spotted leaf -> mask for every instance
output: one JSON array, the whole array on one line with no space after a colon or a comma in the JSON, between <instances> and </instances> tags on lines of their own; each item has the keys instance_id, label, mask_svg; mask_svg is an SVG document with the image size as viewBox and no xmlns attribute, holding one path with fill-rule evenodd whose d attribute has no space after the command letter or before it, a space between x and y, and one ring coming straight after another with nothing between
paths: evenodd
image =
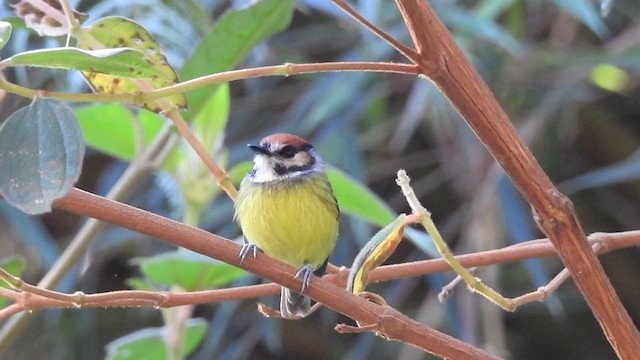
<instances>
[{"instance_id":1,"label":"spotted leaf","mask_svg":"<svg viewBox=\"0 0 640 360\"><path fill-rule=\"evenodd\" d=\"M144 71L131 67L129 76L116 76L109 74L90 72L81 72L95 91L100 93L121 94L135 94L176 84L178 80L176 72L168 63L160 46L146 29L131 20L120 17L107 17L99 20L87 28L78 37L78 47L91 50L106 48L120 48L125 47L137 50L144 54L144 59L147 63L150 71ZM177 94L162 99L182 108L187 106L185 95ZM142 104L142 106L154 112L159 112L163 109L156 100Z\"/></svg>"}]
</instances>

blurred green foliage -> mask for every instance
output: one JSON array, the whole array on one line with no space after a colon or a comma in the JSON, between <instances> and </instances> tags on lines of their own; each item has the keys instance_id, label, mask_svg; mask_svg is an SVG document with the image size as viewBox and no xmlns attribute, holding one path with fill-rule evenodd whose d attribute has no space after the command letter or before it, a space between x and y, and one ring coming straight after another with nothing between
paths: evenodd
<instances>
[{"instance_id":1,"label":"blurred green foliage","mask_svg":"<svg viewBox=\"0 0 640 360\"><path fill-rule=\"evenodd\" d=\"M206 144L218 162L233 170L231 178L240 179L250 155L243 145L275 131L295 132L310 139L325 161L349 176L348 180L367 184L369 189L344 190L345 196L359 190L375 196L369 204L354 202L343 210L378 209L368 218L342 216L340 240L331 261L337 265L349 265L360 248L388 217L409 210L393 179L398 168L406 168L418 196L432 213L443 235L457 253L496 248L542 236L531 219L530 211L450 104L428 82L408 76L361 73L336 73L251 79L187 96L192 104L188 119L219 117L201 130L209 139ZM639 4L632 0L607 1L608 16L602 17L595 1L583 0L541 2L510 0L453 1L433 0L431 4L494 93L548 174L572 199L586 231L620 231L640 228L640 157L635 155L640 141L638 83L640 69ZM272 19L262 15L250 20L221 15L231 8L244 9L246 1L209 1L89 0L76 2L76 8L90 15L87 25L106 15L120 15L137 21L157 39L182 80L227 69L297 62L344 61L405 61L388 46L325 0L298 0L288 28L286 11ZM569 281L544 304L530 304L509 315L460 288L442 305L433 300L451 274L368 285L392 305L417 320L510 359L609 359L614 355L576 288ZM345 319L326 309L303 321L287 322L259 317L253 301L197 306L193 316L207 320L206 334L189 358L418 359L426 356L402 344L383 341L370 334L338 336L332 327ZM116 338L149 340L134 331L163 325L159 311L148 309L88 309L42 312L28 328L29 336L23 336L7 351L13 359L41 358L104 358ZM168 170L139 185L139 190L127 202L164 215L181 219L227 237L239 237L238 227L231 222L231 205L190 152L178 147ZM163 119L114 104L75 107L86 138L98 151L88 152L79 186L102 194L121 176L121 160L130 160L161 126ZM126 280L149 276L130 259L160 256L171 249L158 241L118 229L110 229L100 235L59 290L94 292L127 288ZM27 260L23 279L36 283L49 266L43 254L63 247L78 228L78 218L62 213L45 214L37 220L46 225L34 233L28 222L1 213L0 254L19 254ZM543 259L482 269L477 274L507 296L516 296L542 285L562 268L557 260ZM636 323L640 322L640 307L636 301L640 268L637 249L627 249L601 257L609 276ZM44 69L15 68L5 74L9 80L28 87L67 92L88 90L77 75ZM356 0L349 2L368 19L405 43L411 42L393 0ZM60 39L41 38L19 25L6 6L0 10L0 18L15 25L10 40L0 51L2 59L30 49L61 47ZM406 240L388 262L404 262L428 257ZM5 119L28 100L9 95L0 100L0 120ZM215 43L213 33L231 33L240 36L238 41ZM96 132L88 134L86 124L98 114L115 122L94 123ZM253 42L235 31L240 31L264 31ZM163 281L131 281L154 289ZM184 190L201 187L204 201ZM243 275L235 284L253 283L259 280ZM190 204L197 209L197 216L187 216Z\"/></svg>"}]
</instances>

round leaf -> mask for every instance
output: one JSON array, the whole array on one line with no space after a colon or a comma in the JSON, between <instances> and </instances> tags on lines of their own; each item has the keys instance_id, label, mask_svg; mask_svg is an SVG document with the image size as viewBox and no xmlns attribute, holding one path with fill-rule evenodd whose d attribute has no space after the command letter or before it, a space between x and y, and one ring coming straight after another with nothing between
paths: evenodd
<instances>
[{"instance_id":1,"label":"round leaf","mask_svg":"<svg viewBox=\"0 0 640 360\"><path fill-rule=\"evenodd\" d=\"M9 117L0 130L0 192L10 204L29 214L38 214L50 211L52 202L66 195L71 189L79 177L85 149L80 128L72 110L65 104L56 100L36 98L31 105L20 109Z\"/></svg>"}]
</instances>

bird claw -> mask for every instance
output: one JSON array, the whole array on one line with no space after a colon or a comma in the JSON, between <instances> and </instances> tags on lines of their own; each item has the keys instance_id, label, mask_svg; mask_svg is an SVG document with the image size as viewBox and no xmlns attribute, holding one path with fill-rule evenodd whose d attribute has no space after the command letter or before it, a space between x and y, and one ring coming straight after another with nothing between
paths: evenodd
<instances>
[{"instance_id":1,"label":"bird claw","mask_svg":"<svg viewBox=\"0 0 640 360\"><path fill-rule=\"evenodd\" d=\"M252 253L252 257L255 259L257 255L258 247L254 244L248 243L244 243L242 246L240 253L239 252L240 263L242 263L249 253Z\"/></svg>"},{"instance_id":2,"label":"bird claw","mask_svg":"<svg viewBox=\"0 0 640 360\"><path fill-rule=\"evenodd\" d=\"M302 293L309 287L313 274L313 269L311 265L307 264L306 264L295 274L294 279L301 277L302 281L301 293Z\"/></svg>"}]
</instances>

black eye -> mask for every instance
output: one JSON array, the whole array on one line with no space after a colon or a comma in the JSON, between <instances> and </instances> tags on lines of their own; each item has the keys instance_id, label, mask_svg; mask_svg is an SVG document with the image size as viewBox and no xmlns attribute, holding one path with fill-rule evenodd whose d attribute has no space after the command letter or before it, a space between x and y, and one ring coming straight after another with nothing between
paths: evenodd
<instances>
[{"instance_id":1,"label":"black eye","mask_svg":"<svg viewBox=\"0 0 640 360\"><path fill-rule=\"evenodd\" d=\"M280 155L285 158L293 158L297 152L295 148L289 145L287 145L282 148L282 149L278 151L279 155Z\"/></svg>"}]
</instances>

